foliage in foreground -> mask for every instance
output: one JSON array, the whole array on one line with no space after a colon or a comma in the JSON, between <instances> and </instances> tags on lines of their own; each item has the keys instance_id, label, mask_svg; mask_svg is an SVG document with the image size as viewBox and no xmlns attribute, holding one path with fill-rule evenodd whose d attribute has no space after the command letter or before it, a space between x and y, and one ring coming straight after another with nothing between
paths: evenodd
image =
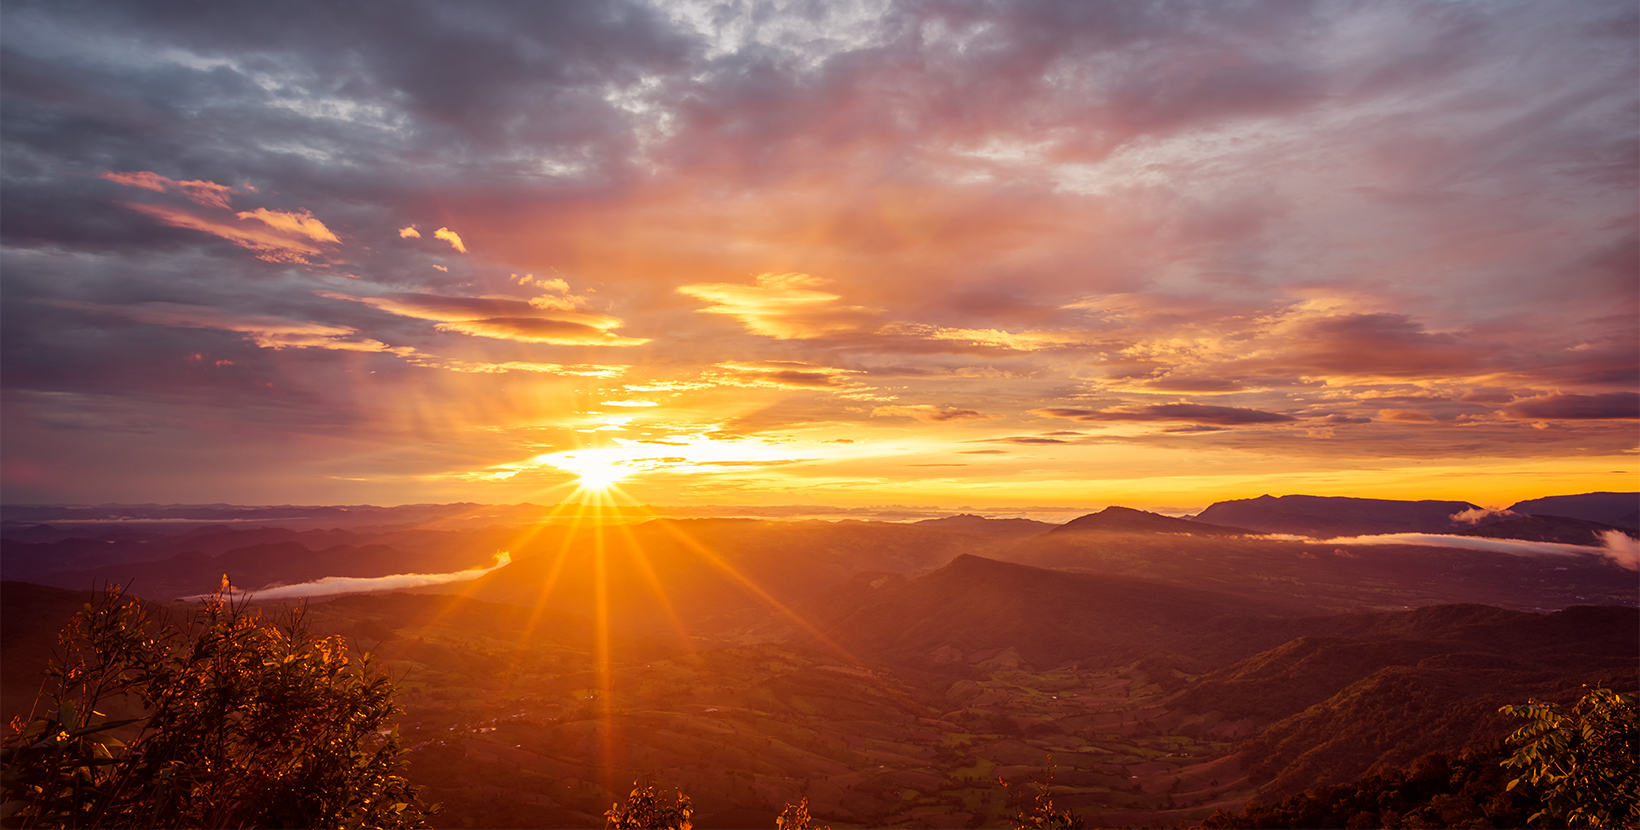
<instances>
[{"instance_id":1,"label":"foliage in foreground","mask_svg":"<svg viewBox=\"0 0 1640 830\"><path fill-rule=\"evenodd\" d=\"M316 638L306 629L299 609L282 625L264 624L260 617L218 595L203 603L182 632L153 618L148 607L114 587L86 606L64 631L37 710L49 712L26 723L18 717L0 747L0 815L9 827L424 827L431 812L404 777L403 751L388 723L395 711L392 682L363 659L352 662L340 637ZM103 711L141 706L142 716L112 721Z\"/></svg>"},{"instance_id":2,"label":"foliage in foreground","mask_svg":"<svg viewBox=\"0 0 1640 830\"><path fill-rule=\"evenodd\" d=\"M1631 827L1640 825L1640 782L1636 778L1637 730L1635 696L1594 688L1567 713L1552 703L1533 701L1499 711L1533 721L1503 742L1481 751L1467 751L1454 758L1435 753L1423 756L1409 769L1379 770L1351 783L1316 788L1274 804L1251 803L1238 815L1216 812L1200 825L1206 828L1316 828L1415 827L1511 828L1535 825L1557 827Z\"/></svg>"},{"instance_id":3,"label":"foliage in foreground","mask_svg":"<svg viewBox=\"0 0 1640 830\"><path fill-rule=\"evenodd\" d=\"M1589 691L1574 707L1571 713L1563 713L1557 705L1531 700L1527 704L1503 707L1500 711L1532 721L1512 734L1509 741L1520 746L1505 763L1522 773L1508 784L1510 790L1527 781L1543 793L1544 808L1528 818L1528 822L1546 821L1553 826L1576 827L1633 827L1640 824L1640 775L1636 775L1640 751L1640 722L1637 718L1636 695L1598 688Z\"/></svg>"},{"instance_id":4,"label":"foliage in foreground","mask_svg":"<svg viewBox=\"0 0 1640 830\"><path fill-rule=\"evenodd\" d=\"M1052 799L1053 768L1051 760L1043 781L1037 783L1038 791L1027 803L1024 794L1017 791L999 777L998 781L1003 786L1007 804L1014 813L1012 826L1018 830L1080 830L1084 825L1082 819L1069 809L1058 810Z\"/></svg>"},{"instance_id":5,"label":"foliage in foreground","mask_svg":"<svg viewBox=\"0 0 1640 830\"><path fill-rule=\"evenodd\" d=\"M812 828L812 819L809 813L809 799L804 795L798 804L786 803L780 815L776 818L775 823L776 830L830 830L829 826L818 828Z\"/></svg>"},{"instance_id":6,"label":"foliage in foreground","mask_svg":"<svg viewBox=\"0 0 1640 830\"><path fill-rule=\"evenodd\" d=\"M664 804L652 784L641 785L634 781L634 786L625 804L615 804L605 813L607 830L691 830L693 809L689 796L677 790L674 804L670 806Z\"/></svg>"}]
</instances>

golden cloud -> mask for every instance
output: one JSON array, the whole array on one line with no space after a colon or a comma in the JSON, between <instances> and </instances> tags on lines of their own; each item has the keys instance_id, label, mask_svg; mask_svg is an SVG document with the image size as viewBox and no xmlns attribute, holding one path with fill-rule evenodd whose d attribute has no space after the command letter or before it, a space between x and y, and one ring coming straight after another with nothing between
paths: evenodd
<instances>
[{"instance_id":1,"label":"golden cloud","mask_svg":"<svg viewBox=\"0 0 1640 830\"><path fill-rule=\"evenodd\" d=\"M235 213L240 220L254 218L275 229L306 236L317 241L336 243L341 242L324 224L305 209L297 213L269 210L265 208L258 208L254 211L247 211Z\"/></svg>"},{"instance_id":2,"label":"golden cloud","mask_svg":"<svg viewBox=\"0 0 1640 830\"><path fill-rule=\"evenodd\" d=\"M754 334L781 340L810 339L858 331L868 326L876 311L862 307L836 305L841 296L817 289L828 281L805 274L760 274L753 285L725 283L708 283L680 286L678 292L714 304L699 311L735 317Z\"/></svg>"},{"instance_id":3,"label":"golden cloud","mask_svg":"<svg viewBox=\"0 0 1640 830\"><path fill-rule=\"evenodd\" d=\"M440 227L434 234L435 238L448 241L456 251L466 254L467 250L460 236L446 227Z\"/></svg>"},{"instance_id":4,"label":"golden cloud","mask_svg":"<svg viewBox=\"0 0 1640 830\"><path fill-rule=\"evenodd\" d=\"M258 258L270 261L309 264L308 257L321 256L322 250L310 244L280 235L256 229L222 223L175 208L138 203L124 203L126 207L149 216L163 223L177 227L205 232L222 238L236 245L255 252Z\"/></svg>"},{"instance_id":5,"label":"golden cloud","mask_svg":"<svg viewBox=\"0 0 1640 830\"><path fill-rule=\"evenodd\" d=\"M149 171L123 172L108 171L102 174L101 178L124 185L137 187L158 192L179 192L198 204L226 209L230 207L230 194L238 191L233 187L203 180L176 181Z\"/></svg>"},{"instance_id":6,"label":"golden cloud","mask_svg":"<svg viewBox=\"0 0 1640 830\"><path fill-rule=\"evenodd\" d=\"M331 292L317 292L320 296L362 303L398 316L435 321L438 330L519 342L571 345L633 346L647 343L649 339L622 337L609 332L623 324L618 318L590 312L540 307L524 301L495 297L469 298L421 294L400 294L378 297L363 297Z\"/></svg>"},{"instance_id":7,"label":"golden cloud","mask_svg":"<svg viewBox=\"0 0 1640 830\"><path fill-rule=\"evenodd\" d=\"M980 412L976 410L951 407L924 405L893 405L873 408L872 417L891 416L903 416L929 423L941 423L951 421L990 420L997 417Z\"/></svg>"},{"instance_id":8,"label":"golden cloud","mask_svg":"<svg viewBox=\"0 0 1640 830\"><path fill-rule=\"evenodd\" d=\"M759 363L728 362L717 364L719 371L704 373L703 377L722 385L782 388L852 390L861 388L859 384L851 383L848 376L862 373L857 370L852 370L788 361L768 361Z\"/></svg>"}]
</instances>

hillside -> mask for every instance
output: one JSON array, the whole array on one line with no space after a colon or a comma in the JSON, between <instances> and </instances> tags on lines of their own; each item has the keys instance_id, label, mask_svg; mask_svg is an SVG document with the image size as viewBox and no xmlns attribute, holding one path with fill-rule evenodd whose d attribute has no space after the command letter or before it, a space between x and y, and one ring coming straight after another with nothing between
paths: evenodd
<instances>
[{"instance_id":1,"label":"hillside","mask_svg":"<svg viewBox=\"0 0 1640 830\"><path fill-rule=\"evenodd\" d=\"M954 668L999 661L1040 671L1076 661L1110 667L1157 650L1189 652L1202 657L1218 656L1201 642L1214 620L1228 615L1257 616L1296 614L1296 609L1248 600L1231 595L1158 583L1131 577L1066 573L963 555L937 571L910 580L880 580L878 588L867 582L851 597L834 593L802 609L825 636L861 656L903 667L931 670L945 663Z\"/></svg>"},{"instance_id":2,"label":"hillside","mask_svg":"<svg viewBox=\"0 0 1640 830\"><path fill-rule=\"evenodd\" d=\"M1220 526L1112 505L1097 513L1086 515L1075 519L1050 531L1054 533L1136 533L1181 534L1196 536L1234 536L1250 534L1254 532L1241 528Z\"/></svg>"},{"instance_id":3,"label":"hillside","mask_svg":"<svg viewBox=\"0 0 1640 830\"><path fill-rule=\"evenodd\" d=\"M1195 516L1196 522L1245 528L1264 533L1292 534L1321 539L1352 536L1395 533L1448 533L1466 529L1472 525L1452 520L1453 515L1482 508L1468 502L1424 500L1414 501L1298 495L1275 497L1265 495L1258 498L1217 502Z\"/></svg>"},{"instance_id":4,"label":"hillside","mask_svg":"<svg viewBox=\"0 0 1640 830\"><path fill-rule=\"evenodd\" d=\"M1543 616L1480 606L1441 606L1393 615L1350 615L1301 621L1297 627L1324 634L1299 638L1201 677L1172 702L1182 709L1250 719L1265 729L1237 747L1249 758L1248 770L1263 797L1289 795L1320 783L1352 781L1374 766L1405 766L1427 751L1453 753L1501 738L1516 726L1497 716L1497 707L1532 697L1561 700L1576 698L1583 684L1633 690L1635 653L1640 653L1640 613L1633 608L1579 607Z\"/></svg>"},{"instance_id":5,"label":"hillside","mask_svg":"<svg viewBox=\"0 0 1640 830\"><path fill-rule=\"evenodd\" d=\"M1640 492L1598 492L1584 494L1553 496L1519 502L1509 508L1513 512L1533 516L1553 516L1597 522L1621 528L1632 533L1640 533Z\"/></svg>"},{"instance_id":6,"label":"hillside","mask_svg":"<svg viewBox=\"0 0 1640 830\"><path fill-rule=\"evenodd\" d=\"M1052 532L1028 539L996 555L998 559L1037 567L1133 578L1234 595L1283 607L1298 606L1313 614L1403 608L1452 603L1479 603L1526 610L1552 610L1576 604L1632 604L1636 601L1633 573L1592 552L1586 556L1528 556L1408 544L1358 545L1231 536L1189 536L1177 533L1090 531Z\"/></svg>"},{"instance_id":7,"label":"hillside","mask_svg":"<svg viewBox=\"0 0 1640 830\"><path fill-rule=\"evenodd\" d=\"M459 589L477 599L552 607L589 617L606 612L617 629L639 631L718 631L785 615L785 609L865 571L919 572L940 566L961 553L1007 546L1014 537L975 536L910 525L858 522L776 522L746 519L703 519L695 520L658 520L634 526L579 529L566 535L555 549L526 548L511 564ZM600 596L609 603L602 613L597 608Z\"/></svg>"},{"instance_id":8,"label":"hillside","mask_svg":"<svg viewBox=\"0 0 1640 830\"><path fill-rule=\"evenodd\" d=\"M1554 516L1528 516L1477 527L1464 531L1460 535L1488 538L1512 539L1599 547L1603 542L1603 534L1608 531L1618 531L1635 535L1634 531L1627 531L1615 526L1598 522Z\"/></svg>"}]
</instances>

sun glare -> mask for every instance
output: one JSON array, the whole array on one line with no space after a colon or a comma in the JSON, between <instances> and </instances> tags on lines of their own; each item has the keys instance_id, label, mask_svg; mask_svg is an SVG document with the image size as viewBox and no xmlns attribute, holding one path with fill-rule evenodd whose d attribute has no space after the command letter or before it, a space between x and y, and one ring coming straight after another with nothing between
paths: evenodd
<instances>
[{"instance_id":1,"label":"sun glare","mask_svg":"<svg viewBox=\"0 0 1640 830\"><path fill-rule=\"evenodd\" d=\"M620 462L583 453L556 456L551 463L578 476L577 484L582 490L601 491L633 474L634 470Z\"/></svg>"}]
</instances>

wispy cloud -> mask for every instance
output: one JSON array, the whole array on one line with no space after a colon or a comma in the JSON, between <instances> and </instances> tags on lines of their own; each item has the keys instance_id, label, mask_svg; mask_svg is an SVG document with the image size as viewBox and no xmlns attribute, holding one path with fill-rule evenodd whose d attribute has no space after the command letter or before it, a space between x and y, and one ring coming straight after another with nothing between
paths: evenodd
<instances>
[{"instance_id":1,"label":"wispy cloud","mask_svg":"<svg viewBox=\"0 0 1640 830\"><path fill-rule=\"evenodd\" d=\"M677 292L713 303L700 311L734 317L755 334L782 340L817 338L857 331L868 326L873 316L872 310L838 303L840 296L820 289L828 281L806 274L759 274L752 285L725 283L705 283L680 286Z\"/></svg>"},{"instance_id":2,"label":"wispy cloud","mask_svg":"<svg viewBox=\"0 0 1640 830\"><path fill-rule=\"evenodd\" d=\"M199 180L177 181L148 171L122 172L109 171L102 174L101 178L121 184L163 193L170 192L181 193L198 204L225 209L230 208L231 200L230 194L238 192L235 188L209 181Z\"/></svg>"},{"instance_id":3,"label":"wispy cloud","mask_svg":"<svg viewBox=\"0 0 1640 830\"><path fill-rule=\"evenodd\" d=\"M218 221L177 208L139 203L125 203L126 207L149 216L167 225L198 231L214 235L255 253L257 257L269 261L308 264L310 257L319 257L323 252L313 245L281 235Z\"/></svg>"},{"instance_id":4,"label":"wispy cloud","mask_svg":"<svg viewBox=\"0 0 1640 830\"><path fill-rule=\"evenodd\" d=\"M313 348L343 351L374 352L396 351L385 343L358 335L359 331L352 327L255 314L242 314L212 307L163 302L151 302L120 306L65 300L42 300L44 304L90 313L118 317L138 322L172 327L214 329L240 333L257 346L270 349ZM399 351L414 352L413 348Z\"/></svg>"},{"instance_id":5,"label":"wispy cloud","mask_svg":"<svg viewBox=\"0 0 1640 830\"><path fill-rule=\"evenodd\" d=\"M269 210L265 208L258 208L253 211L243 211L236 214L239 219L256 219L275 229L308 237L317 241L335 243L341 242L334 233L308 211L290 212Z\"/></svg>"},{"instance_id":6,"label":"wispy cloud","mask_svg":"<svg viewBox=\"0 0 1640 830\"><path fill-rule=\"evenodd\" d=\"M1095 410L1075 408L1047 408L1032 410L1032 414L1088 422L1135 422L1180 421L1206 425L1229 426L1291 422L1297 420L1294 416L1240 407L1185 403L1166 403Z\"/></svg>"},{"instance_id":7,"label":"wispy cloud","mask_svg":"<svg viewBox=\"0 0 1640 830\"><path fill-rule=\"evenodd\" d=\"M897 416L910 417L923 422L936 423L955 421L989 420L995 417L976 410L944 406L922 405L891 405L876 407L872 410L872 416Z\"/></svg>"},{"instance_id":8,"label":"wispy cloud","mask_svg":"<svg viewBox=\"0 0 1640 830\"><path fill-rule=\"evenodd\" d=\"M566 345L633 346L647 343L647 339L618 336L610 331L623 325L618 318L595 313L557 308L544 308L526 301L498 298L455 297L427 294L394 294L382 296L358 296L320 290L319 296L365 304L398 316L435 321L437 330L518 342Z\"/></svg>"}]
</instances>

